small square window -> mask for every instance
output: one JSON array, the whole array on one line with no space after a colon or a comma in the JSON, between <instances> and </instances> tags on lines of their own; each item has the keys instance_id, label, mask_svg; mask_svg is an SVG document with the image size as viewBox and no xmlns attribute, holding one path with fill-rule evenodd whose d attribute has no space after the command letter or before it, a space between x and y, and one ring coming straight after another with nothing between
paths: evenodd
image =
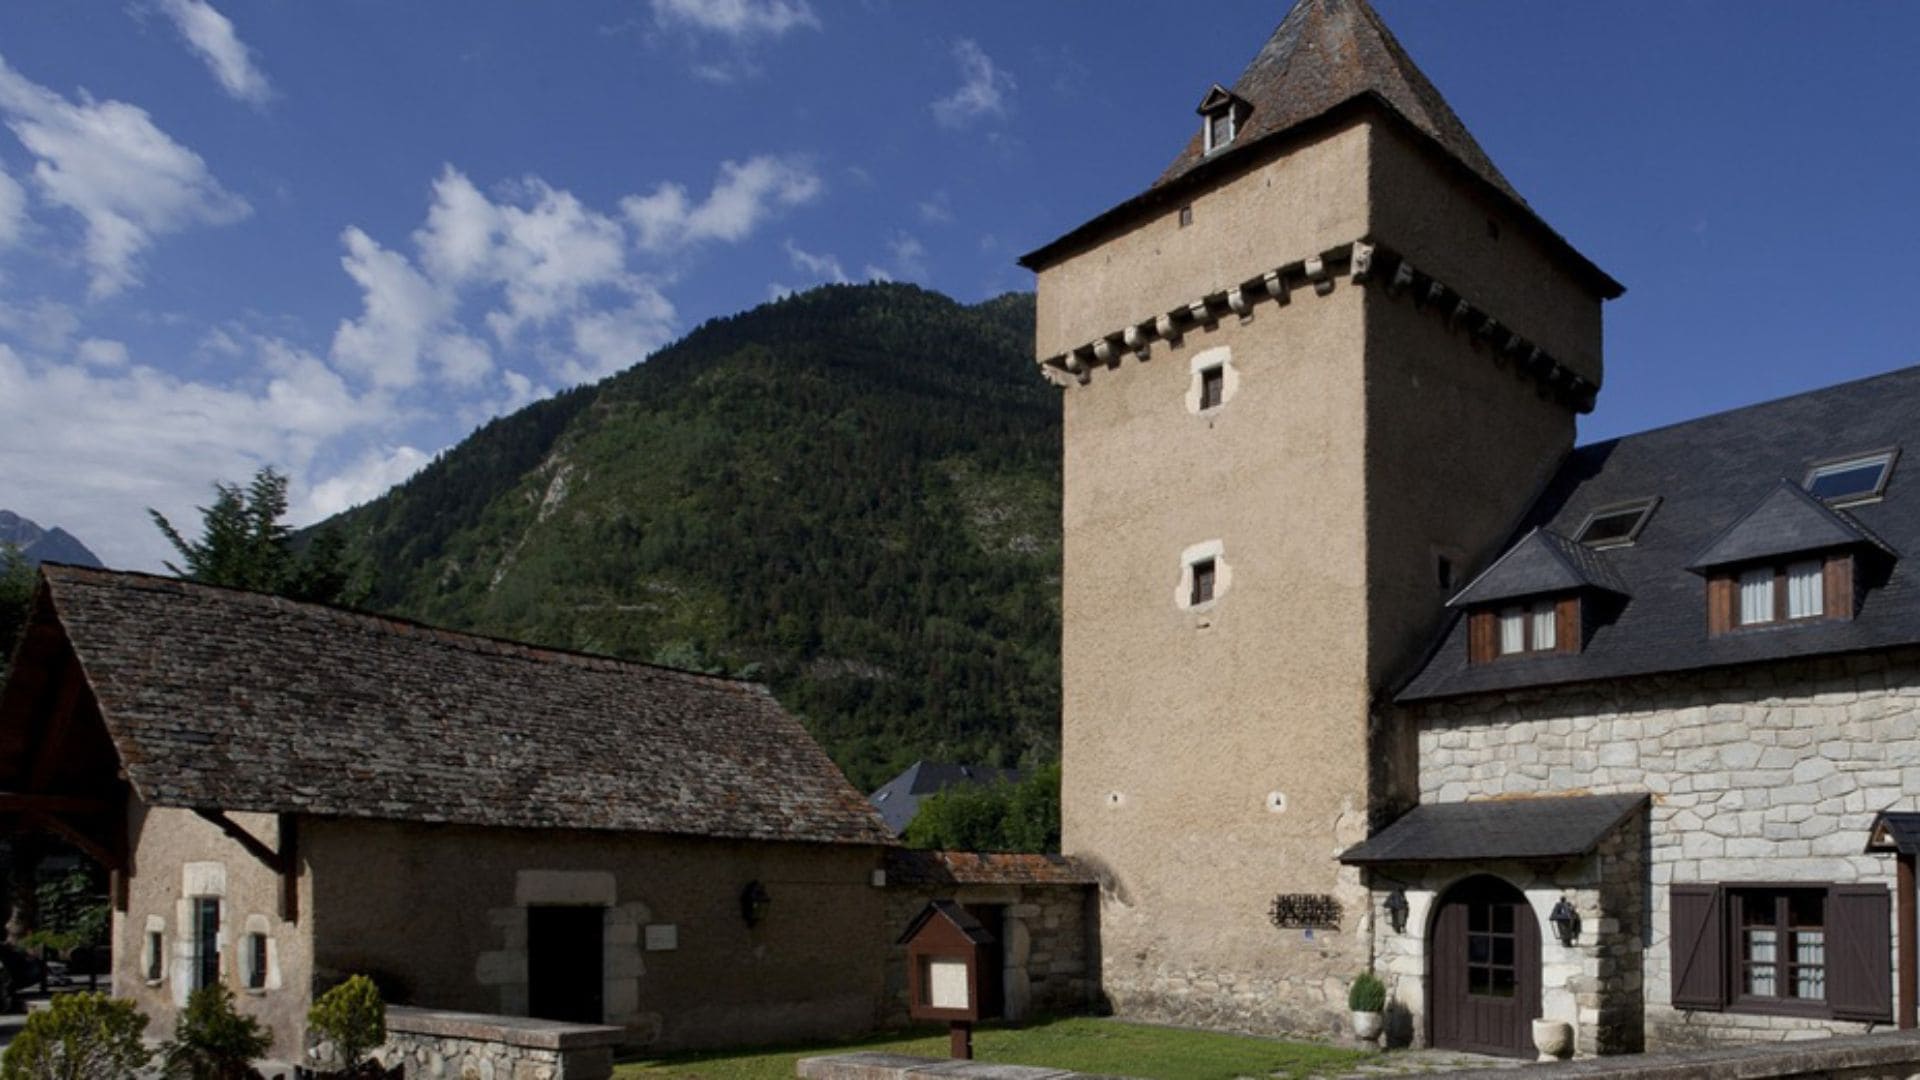
<instances>
[{"instance_id":1,"label":"small square window","mask_svg":"<svg viewBox=\"0 0 1920 1080\"><path fill-rule=\"evenodd\" d=\"M1209 558L1192 564L1192 585L1190 597L1190 603L1195 606L1212 601L1215 593L1216 573L1216 560Z\"/></svg>"},{"instance_id":2,"label":"small square window","mask_svg":"<svg viewBox=\"0 0 1920 1080\"><path fill-rule=\"evenodd\" d=\"M1185 228L1191 225L1193 221L1193 209L1191 205L1186 205L1181 207L1178 213L1178 224L1180 228Z\"/></svg>"},{"instance_id":3,"label":"small square window","mask_svg":"<svg viewBox=\"0 0 1920 1080\"><path fill-rule=\"evenodd\" d=\"M1205 368L1199 373L1201 382L1200 407L1203 411L1219 407L1224 401L1224 368L1220 366Z\"/></svg>"}]
</instances>

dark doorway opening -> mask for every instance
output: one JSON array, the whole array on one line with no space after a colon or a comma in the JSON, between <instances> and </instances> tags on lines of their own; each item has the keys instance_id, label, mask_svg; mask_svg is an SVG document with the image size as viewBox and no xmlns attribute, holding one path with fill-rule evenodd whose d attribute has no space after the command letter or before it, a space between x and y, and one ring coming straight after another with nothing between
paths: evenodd
<instances>
[{"instance_id":1,"label":"dark doorway opening","mask_svg":"<svg viewBox=\"0 0 1920 1080\"><path fill-rule=\"evenodd\" d=\"M560 906L538 906L528 908L528 956L529 1014L537 1019L598 1024L603 1022L604 965L603 954L605 909L598 907Z\"/></svg>"},{"instance_id":2,"label":"dark doorway opening","mask_svg":"<svg viewBox=\"0 0 1920 1080\"><path fill-rule=\"evenodd\" d=\"M1443 896L1434 919L1429 951L1428 994L1430 1042L1435 1047L1506 1056L1533 1057L1531 1021L1540 1016L1541 974L1539 925L1522 892L1498 878L1482 875L1457 883Z\"/></svg>"},{"instance_id":3,"label":"dark doorway opening","mask_svg":"<svg viewBox=\"0 0 1920 1080\"><path fill-rule=\"evenodd\" d=\"M989 955L980 972L981 1019L1002 1019L1005 1011L1005 965L1007 906L999 904L969 904L966 909L994 936L996 944L988 950Z\"/></svg>"}]
</instances>

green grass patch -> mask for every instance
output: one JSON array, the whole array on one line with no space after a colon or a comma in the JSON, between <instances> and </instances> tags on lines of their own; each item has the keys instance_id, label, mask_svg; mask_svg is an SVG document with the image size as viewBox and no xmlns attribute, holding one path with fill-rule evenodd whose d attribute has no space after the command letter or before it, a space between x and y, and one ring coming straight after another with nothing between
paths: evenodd
<instances>
[{"instance_id":1,"label":"green grass patch","mask_svg":"<svg viewBox=\"0 0 1920 1080\"><path fill-rule=\"evenodd\" d=\"M1021 1027L987 1026L975 1032L976 1060L1161 1080L1232 1080L1237 1077L1303 1077L1350 1069L1372 1055L1365 1052L1325 1045L1125 1023L1096 1018L1063 1018ZM939 1032L895 1032L847 1042L691 1054L625 1064L615 1070L617 1080L792 1080L800 1057L866 1051L945 1058L948 1048L947 1033Z\"/></svg>"}]
</instances>

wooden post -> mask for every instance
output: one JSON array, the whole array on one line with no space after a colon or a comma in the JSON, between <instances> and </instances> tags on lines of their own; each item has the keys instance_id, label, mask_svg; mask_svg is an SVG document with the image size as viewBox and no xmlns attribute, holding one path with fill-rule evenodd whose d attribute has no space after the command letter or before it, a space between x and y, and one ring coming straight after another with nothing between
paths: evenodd
<instances>
[{"instance_id":1,"label":"wooden post","mask_svg":"<svg viewBox=\"0 0 1920 1080\"><path fill-rule=\"evenodd\" d=\"M972 1060L974 1056L972 1044L972 1023L967 1021L953 1021L950 1025L950 1058L957 1060Z\"/></svg>"},{"instance_id":2,"label":"wooden post","mask_svg":"<svg viewBox=\"0 0 1920 1080\"><path fill-rule=\"evenodd\" d=\"M1898 1026L1902 1029L1915 1029L1919 1003L1915 1000L1920 988L1920 945L1916 935L1915 854L1902 853L1897 856L1898 979Z\"/></svg>"}]
</instances>

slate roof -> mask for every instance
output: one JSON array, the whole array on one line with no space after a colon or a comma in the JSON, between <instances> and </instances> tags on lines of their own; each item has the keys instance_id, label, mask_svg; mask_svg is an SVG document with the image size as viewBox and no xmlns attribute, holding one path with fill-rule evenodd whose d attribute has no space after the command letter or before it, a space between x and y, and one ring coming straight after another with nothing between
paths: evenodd
<instances>
[{"instance_id":1,"label":"slate roof","mask_svg":"<svg viewBox=\"0 0 1920 1080\"><path fill-rule=\"evenodd\" d=\"M1020 770L961 764L918 761L873 792L868 798L896 836L903 833L916 815L921 801L926 797L955 786L983 786L998 783L1018 783L1021 778Z\"/></svg>"},{"instance_id":2,"label":"slate roof","mask_svg":"<svg viewBox=\"0 0 1920 1080\"><path fill-rule=\"evenodd\" d=\"M1606 555L1548 529L1534 528L1447 604L1451 607L1463 607L1543 594L1583 589L1599 589L1627 596L1629 589L1606 561Z\"/></svg>"},{"instance_id":3,"label":"slate roof","mask_svg":"<svg viewBox=\"0 0 1920 1080\"><path fill-rule=\"evenodd\" d=\"M42 596L82 665L128 779L140 797L157 805L508 827L622 830L759 840L891 845L894 841L877 815L794 718L756 684L489 639L398 620L158 577L45 565ZM0 715L17 718L25 712L0 699Z\"/></svg>"},{"instance_id":4,"label":"slate roof","mask_svg":"<svg viewBox=\"0 0 1920 1080\"><path fill-rule=\"evenodd\" d=\"M1836 510L1806 492L1798 483L1784 478L1752 509L1711 542L1691 563L1689 569L1701 570L1790 555L1846 547L1870 546L1887 549L1844 511Z\"/></svg>"},{"instance_id":5,"label":"slate roof","mask_svg":"<svg viewBox=\"0 0 1920 1080\"><path fill-rule=\"evenodd\" d=\"M1341 853L1339 861L1351 865L1380 865L1393 863L1572 858L1590 853L1609 832L1649 801L1644 793L1608 794L1421 804L1368 840Z\"/></svg>"},{"instance_id":6,"label":"slate roof","mask_svg":"<svg viewBox=\"0 0 1920 1080\"><path fill-rule=\"evenodd\" d=\"M1908 855L1920 854L1920 812L1906 811L1883 811L1877 815L1869 830L1869 838L1864 851L1869 854L1893 852Z\"/></svg>"},{"instance_id":7,"label":"slate roof","mask_svg":"<svg viewBox=\"0 0 1920 1080\"><path fill-rule=\"evenodd\" d=\"M1552 685L1920 644L1920 544L1920 480L1898 464L1880 501L1850 507L1832 517L1856 526L1879 546L1909 557L1881 561L1885 581L1869 581L1855 618L1745 629L1711 638L1707 634L1704 578L1688 569L1737 523L1776 498L1783 477L1800 480L1812 464L1896 447L1920 437L1920 366L1575 449L1515 533L1541 528L1571 535L1593 510L1654 496L1663 500L1632 545L1607 549L1603 555L1630 595L1613 620L1593 628L1581 653L1529 656L1469 665L1466 619L1454 616L1431 654L1397 695L1404 702L1534 686Z\"/></svg>"},{"instance_id":8,"label":"slate roof","mask_svg":"<svg viewBox=\"0 0 1920 1080\"><path fill-rule=\"evenodd\" d=\"M1069 857L1056 854L990 853L894 849L887 854L886 868L888 884L906 886L998 885L1090 885L1098 883L1098 875L1086 866Z\"/></svg>"},{"instance_id":9,"label":"slate roof","mask_svg":"<svg viewBox=\"0 0 1920 1080\"><path fill-rule=\"evenodd\" d=\"M1377 105L1479 183L1510 202L1549 246L1562 254L1602 297L1614 298L1625 290L1540 219L1495 165L1429 79L1418 68L1367 0L1298 0L1229 91L1251 107L1230 144L1209 155L1199 122L1185 147L1149 189L1021 258L1020 264L1034 270L1051 263L1056 256L1139 215L1172 204L1212 177L1256 158L1255 148L1267 148L1365 104Z\"/></svg>"}]
</instances>

